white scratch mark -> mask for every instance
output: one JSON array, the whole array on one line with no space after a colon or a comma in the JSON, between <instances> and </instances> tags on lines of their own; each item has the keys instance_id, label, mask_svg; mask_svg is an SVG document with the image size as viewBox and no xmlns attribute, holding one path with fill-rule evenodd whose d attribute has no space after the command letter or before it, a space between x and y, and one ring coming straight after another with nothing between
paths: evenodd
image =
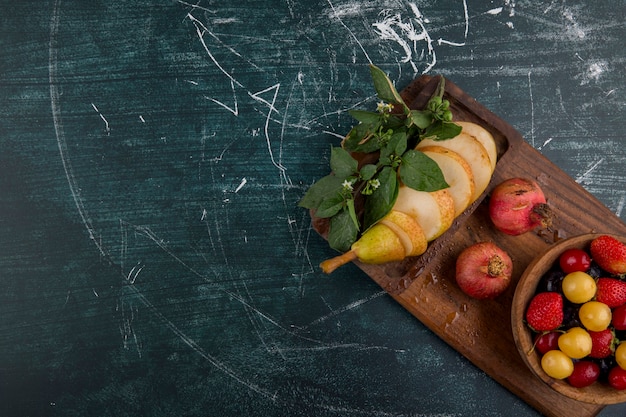
<instances>
[{"instance_id":1,"label":"white scratch mark","mask_svg":"<svg viewBox=\"0 0 626 417\"><path fill-rule=\"evenodd\" d=\"M264 131L268 152L272 163L281 173L286 179L286 168L276 161L273 154L272 145L269 132L269 123L271 119L272 111L279 113L275 106L276 101L280 87L280 83L279 83L267 88L256 93L249 93L250 96L256 100L269 106L269 110L266 119L264 127ZM260 95L273 90L274 93L270 102L261 97Z\"/></svg>"},{"instance_id":2,"label":"white scratch mark","mask_svg":"<svg viewBox=\"0 0 626 417\"><path fill-rule=\"evenodd\" d=\"M567 27L568 32L573 36L579 39L585 39L586 35L585 31L581 28L576 19L574 15L570 9L565 9L562 14L565 19L570 22L571 25Z\"/></svg>"},{"instance_id":3,"label":"white scratch mark","mask_svg":"<svg viewBox=\"0 0 626 417\"><path fill-rule=\"evenodd\" d=\"M107 133L108 136L110 134L110 130L109 123L102 113L100 112L94 103L91 103L92 108L96 111L105 124L105 130Z\"/></svg>"},{"instance_id":4,"label":"white scratch mark","mask_svg":"<svg viewBox=\"0 0 626 417\"><path fill-rule=\"evenodd\" d=\"M419 9L414 3L409 3L414 16L405 23L399 13L391 14L389 10L381 11L382 20L372 23L381 40L389 40L397 43L404 50L404 57L401 62L410 64L415 74L419 72L417 66L413 59L414 53L418 56L417 46L418 42L425 41L426 43L428 54L431 60L427 67L422 73L426 73L436 64L436 55L433 46L433 42L431 37L426 28L427 19L425 19ZM417 30L413 21L417 24L421 31Z\"/></svg>"},{"instance_id":5,"label":"white scratch mark","mask_svg":"<svg viewBox=\"0 0 626 417\"><path fill-rule=\"evenodd\" d=\"M624 206L626 202L626 195L622 194L622 195L619 201L618 206L616 210L616 215L619 217L621 217L622 212L624 208Z\"/></svg>"},{"instance_id":6,"label":"white scratch mark","mask_svg":"<svg viewBox=\"0 0 626 417\"><path fill-rule=\"evenodd\" d=\"M243 87L243 85L232 76L229 72L225 70L215 57L204 39L205 32L214 37L216 36L210 31L197 19L190 13L186 15L196 28L196 32L205 51L215 66L230 80L230 84L233 91L233 95L235 95L235 84L239 87ZM238 115L237 102L236 95L234 107L230 107L219 101L209 97L206 99L213 101L215 103L220 105L231 112L236 116Z\"/></svg>"},{"instance_id":7,"label":"white scratch mark","mask_svg":"<svg viewBox=\"0 0 626 417\"><path fill-rule=\"evenodd\" d=\"M597 161L586 171L582 174L578 176L575 180L577 183L581 183L587 177L602 163L604 162L605 158L602 158Z\"/></svg>"},{"instance_id":8,"label":"white scratch mark","mask_svg":"<svg viewBox=\"0 0 626 417\"><path fill-rule=\"evenodd\" d=\"M527 76L528 78L528 82L529 94L531 110L531 128L530 132L531 136L531 143L534 148L535 146L535 130L534 125L535 121L534 112L534 101L533 97L532 86L531 75L532 71L529 71Z\"/></svg>"},{"instance_id":9,"label":"white scratch mark","mask_svg":"<svg viewBox=\"0 0 626 417\"><path fill-rule=\"evenodd\" d=\"M341 135L335 132L331 131L323 130L322 133L325 133L336 137L340 139L344 139L344 135Z\"/></svg>"},{"instance_id":10,"label":"white scratch mark","mask_svg":"<svg viewBox=\"0 0 626 417\"><path fill-rule=\"evenodd\" d=\"M367 60L371 65L372 61L361 43L354 33L348 27L343 21L339 15L333 4L330 0L327 0L327 2L330 6L333 12L333 16L335 16L341 25L345 28L356 43L360 48L362 52L365 56Z\"/></svg>"},{"instance_id":11,"label":"white scratch mark","mask_svg":"<svg viewBox=\"0 0 626 417\"><path fill-rule=\"evenodd\" d=\"M213 288L226 294L234 300L238 302L243 306L252 309L258 315L277 328L291 335L299 337L300 339L316 343L320 343L319 341L305 336L298 335L293 331L286 328L266 313L251 305L248 301L244 299L238 294L209 279L206 275L202 274L197 270L193 268L174 253L161 238L159 238L148 226L139 226L128 223L126 225L133 228L135 232L143 235L152 241L162 250L182 266L194 275L202 279ZM218 226L220 222L216 220L217 234L215 240L219 243L221 242L220 231ZM222 248L222 255L224 260L227 261L227 258ZM134 291L138 292L135 286L128 286ZM384 291L377 296L387 294ZM376 297L370 297L371 300ZM228 266L228 261L225 265Z\"/></svg>"},{"instance_id":12,"label":"white scratch mark","mask_svg":"<svg viewBox=\"0 0 626 417\"><path fill-rule=\"evenodd\" d=\"M463 0L464 15L465 27L464 35L464 39L467 39L468 34L469 30L469 16L467 2L466 0Z\"/></svg>"},{"instance_id":13,"label":"white scratch mark","mask_svg":"<svg viewBox=\"0 0 626 417\"><path fill-rule=\"evenodd\" d=\"M141 122L145 124L146 122L143 116L141 115L140 114L139 118Z\"/></svg>"},{"instance_id":14,"label":"white scratch mark","mask_svg":"<svg viewBox=\"0 0 626 417\"><path fill-rule=\"evenodd\" d=\"M233 95L234 107L232 108L222 102L210 97L206 96L205 97L206 99L211 101L219 105L232 113L234 114L232 115L238 116L238 103L234 85L233 81L231 80L230 82Z\"/></svg>"},{"instance_id":15,"label":"white scratch mark","mask_svg":"<svg viewBox=\"0 0 626 417\"><path fill-rule=\"evenodd\" d=\"M306 128L307 125L313 124L319 120L333 115L337 115L349 112L349 110L361 107L365 103L373 101L377 96L373 95L359 101L359 102L355 103L351 106L349 108L336 110L331 112L327 112L317 116L305 122L303 128ZM307 128L309 130L311 128Z\"/></svg>"},{"instance_id":16,"label":"white scratch mark","mask_svg":"<svg viewBox=\"0 0 626 417\"><path fill-rule=\"evenodd\" d=\"M89 237L97 247L101 255L106 256L104 249L100 241L95 237L95 230L90 220L87 215L69 157L67 151L66 139L61 116L60 95L58 84L58 32L60 23L59 0L55 0L52 13L50 28L49 59L48 65L50 89L51 110L57 143L63 167L73 199L82 222L87 230Z\"/></svg>"},{"instance_id":17,"label":"white scratch mark","mask_svg":"<svg viewBox=\"0 0 626 417\"><path fill-rule=\"evenodd\" d=\"M126 278L127 280L131 285L134 284L140 272L143 270L144 266L140 266L140 263L139 263L133 267L129 272Z\"/></svg>"},{"instance_id":18,"label":"white scratch mark","mask_svg":"<svg viewBox=\"0 0 626 417\"><path fill-rule=\"evenodd\" d=\"M509 7L509 17L513 17L515 14L515 9L516 5L515 0L505 0L505 5Z\"/></svg>"},{"instance_id":19,"label":"white scratch mark","mask_svg":"<svg viewBox=\"0 0 626 417\"><path fill-rule=\"evenodd\" d=\"M440 45L445 44L450 46L461 47L466 45L466 43L464 42L458 42L448 41L444 39L440 38L437 41L438 45Z\"/></svg>"},{"instance_id":20,"label":"white scratch mark","mask_svg":"<svg viewBox=\"0 0 626 417\"><path fill-rule=\"evenodd\" d=\"M557 94L559 98L559 103L561 108L563 112L567 117L570 121L571 124L575 126L579 129L586 133L589 133L587 128L581 123L579 122L579 118L570 116L570 115L565 106L560 86L558 86L557 89Z\"/></svg>"},{"instance_id":21,"label":"white scratch mark","mask_svg":"<svg viewBox=\"0 0 626 417\"><path fill-rule=\"evenodd\" d=\"M92 291L95 296L95 297L99 298L99 295L95 289L96 288L92 288Z\"/></svg>"},{"instance_id":22,"label":"white scratch mark","mask_svg":"<svg viewBox=\"0 0 626 417\"><path fill-rule=\"evenodd\" d=\"M197 4L193 4L180 0L178 0L178 3L191 7L194 9L197 9L209 12L214 14L217 13L217 12L204 7L202 7Z\"/></svg>"},{"instance_id":23,"label":"white scratch mark","mask_svg":"<svg viewBox=\"0 0 626 417\"><path fill-rule=\"evenodd\" d=\"M348 349L352 351L366 351L373 350L380 351L391 350L398 353L403 353L407 350L399 349L391 349L385 346L371 346L355 343L332 343L323 345L310 347L276 347L271 349L270 352L277 351L282 354L284 352L305 352L326 351L342 349Z\"/></svg>"},{"instance_id":24,"label":"white scratch mark","mask_svg":"<svg viewBox=\"0 0 626 417\"><path fill-rule=\"evenodd\" d=\"M240 19L234 18L235 17L232 17L228 18L214 19L213 22L215 24L227 24L240 22Z\"/></svg>"},{"instance_id":25,"label":"white scratch mark","mask_svg":"<svg viewBox=\"0 0 626 417\"><path fill-rule=\"evenodd\" d=\"M486 13L492 15L497 15L503 12L503 7L496 7L498 8L494 8L487 11Z\"/></svg>"},{"instance_id":26,"label":"white scratch mark","mask_svg":"<svg viewBox=\"0 0 626 417\"><path fill-rule=\"evenodd\" d=\"M384 291L379 291L367 297L353 302L339 309L333 310L328 314L324 316L318 318L310 323L307 327L321 323L327 320L345 312L352 310L370 301L380 297L387 293Z\"/></svg>"},{"instance_id":27,"label":"white scratch mark","mask_svg":"<svg viewBox=\"0 0 626 417\"><path fill-rule=\"evenodd\" d=\"M244 177L241 181L237 188L236 188L234 192L237 193L246 185L247 181L248 180Z\"/></svg>"},{"instance_id":28,"label":"white scratch mark","mask_svg":"<svg viewBox=\"0 0 626 417\"><path fill-rule=\"evenodd\" d=\"M185 344L215 367L249 389L267 398L272 398L272 394L258 385L241 377L231 368L208 353L191 338L183 332L157 309L144 295L137 290L135 286L131 286L130 288L140 299L165 325L168 328L182 340Z\"/></svg>"},{"instance_id":29,"label":"white scratch mark","mask_svg":"<svg viewBox=\"0 0 626 417\"><path fill-rule=\"evenodd\" d=\"M551 137L547 139L539 148L539 150L543 149L546 146L554 139Z\"/></svg>"},{"instance_id":30,"label":"white scratch mark","mask_svg":"<svg viewBox=\"0 0 626 417\"><path fill-rule=\"evenodd\" d=\"M275 111L276 113L280 113L274 106L276 99L278 91L280 88L280 83L274 85L262 90L255 93L249 93L250 96L256 100L265 104L270 108L270 112ZM273 90L274 92L272 102L269 102L260 95Z\"/></svg>"},{"instance_id":31,"label":"white scratch mark","mask_svg":"<svg viewBox=\"0 0 626 417\"><path fill-rule=\"evenodd\" d=\"M585 85L593 81L598 82L600 78L606 70L608 66L607 62L601 61L592 62L587 69L586 73L582 75L581 85Z\"/></svg>"},{"instance_id":32,"label":"white scratch mark","mask_svg":"<svg viewBox=\"0 0 626 417\"><path fill-rule=\"evenodd\" d=\"M228 50L234 55L246 61L250 67L260 70L262 69L259 66L247 59L241 54L233 48L226 44L216 35L212 32L202 23L199 20L189 13L187 16L193 23L196 28L197 32L205 50L220 70L230 78L237 83L237 81L226 72L216 60L212 53L210 51L204 39L204 35L207 34L223 47ZM239 86L243 86L242 85L238 83Z\"/></svg>"},{"instance_id":33,"label":"white scratch mark","mask_svg":"<svg viewBox=\"0 0 626 417\"><path fill-rule=\"evenodd\" d=\"M384 10L380 13L381 19L373 24L376 32L381 39L392 41L398 44L403 51L404 54L401 62L410 64L415 74L419 72L417 66L416 60L425 56L429 58L422 73L427 73L437 64L437 58L433 40L427 28L427 24L431 22L424 16L415 3L409 3L412 15L405 21L400 13L392 13L388 10ZM464 46L469 30L469 18L467 4L465 0L463 1L465 28L463 42L456 42L440 38L436 41L438 45ZM425 43L425 49L417 46L423 42Z\"/></svg>"},{"instance_id":34,"label":"white scratch mark","mask_svg":"<svg viewBox=\"0 0 626 417\"><path fill-rule=\"evenodd\" d=\"M95 237L95 230L88 216L79 192L79 188L74 175L67 150L67 146L61 117L60 94L58 83L58 33L60 22L60 0L55 0L52 11L50 27L49 59L48 64L51 107L54 128L62 163L71 193L81 220L88 232L90 238L96 246L101 255L109 259L101 241ZM250 390L270 399L275 398L275 393L266 390L241 376L234 370L208 353L191 338L182 331L156 308L135 286L131 285L123 287L133 292L150 311L173 333L195 352L216 368ZM163 242L146 229L145 233L154 240L157 245L167 252L172 258L185 265L183 261L167 248ZM267 316L262 315L271 322L280 327L281 326ZM194 269L187 265L188 270L201 276ZM139 352L139 345L135 334L134 339ZM240 302L245 303L241 298ZM257 309L257 314L261 314Z\"/></svg>"}]
</instances>

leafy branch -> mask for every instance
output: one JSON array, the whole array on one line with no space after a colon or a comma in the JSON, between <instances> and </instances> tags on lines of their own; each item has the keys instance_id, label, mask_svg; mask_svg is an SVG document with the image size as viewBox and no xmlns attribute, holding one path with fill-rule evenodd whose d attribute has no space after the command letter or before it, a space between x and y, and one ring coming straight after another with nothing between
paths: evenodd
<instances>
[{"instance_id":1,"label":"leafy branch","mask_svg":"<svg viewBox=\"0 0 626 417\"><path fill-rule=\"evenodd\" d=\"M444 99L445 79L441 77L439 84L423 110L413 110L408 107L386 74L374 65L369 65L375 90L380 101L375 111L353 110L349 112L359 123L350 130L340 147L332 147L330 159L331 174L322 178L312 185L298 204L302 207L314 210L316 218L329 218L329 229L328 240L331 247L342 252L347 251L361 233L375 224L391 210L396 200L400 186L404 185L419 191L433 192L448 187L442 172L436 162L423 153L413 148L423 139L445 140L457 136L462 128L453 123L449 100ZM377 155L377 162L359 166L359 161L353 157L354 152ZM364 209L362 223L357 215L355 201L359 195L364 199Z\"/></svg>"}]
</instances>

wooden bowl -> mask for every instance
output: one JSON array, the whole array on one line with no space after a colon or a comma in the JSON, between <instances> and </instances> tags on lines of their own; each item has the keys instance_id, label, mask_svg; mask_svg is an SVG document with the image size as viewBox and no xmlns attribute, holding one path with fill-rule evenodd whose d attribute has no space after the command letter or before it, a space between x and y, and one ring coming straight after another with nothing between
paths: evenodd
<instances>
[{"instance_id":1,"label":"wooden bowl","mask_svg":"<svg viewBox=\"0 0 626 417\"><path fill-rule=\"evenodd\" d=\"M523 360L532 371L551 388L568 397L584 402L596 404L614 404L626 401L626 390L622 391L614 389L604 382L596 382L588 387L576 388L568 384L566 380L558 380L550 377L541 369L540 356L533 348L533 335L524 321L526 309L530 300L535 293L538 284L542 276L552 268L562 252L571 248L576 248L588 250L590 242L601 234L585 234L563 240L551 246L529 264L519 281L513 298L511 315L513 335L516 346ZM621 241L626 243L626 237L613 236Z\"/></svg>"}]
</instances>

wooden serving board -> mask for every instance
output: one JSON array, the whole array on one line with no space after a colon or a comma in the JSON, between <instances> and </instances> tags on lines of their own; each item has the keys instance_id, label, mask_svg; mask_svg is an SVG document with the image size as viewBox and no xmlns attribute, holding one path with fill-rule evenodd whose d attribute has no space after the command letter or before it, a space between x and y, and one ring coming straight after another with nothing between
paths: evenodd
<instances>
[{"instance_id":1,"label":"wooden serving board","mask_svg":"<svg viewBox=\"0 0 626 417\"><path fill-rule=\"evenodd\" d=\"M579 402L554 391L529 370L519 355L514 342L510 323L512 299L517 282L528 264L551 244L561 239L585 233L608 233L626 235L626 225L612 212L570 177L528 144L516 130L480 104L447 79L446 93L456 120L472 121L481 125L492 133L498 144L499 158L491 183L478 201L456 220L452 228L433 242L423 255L398 262L381 265L356 264L407 310L455 349L496 380L544 415L554 417L588 417L597 415L602 409L601 405ZM486 200L494 186L511 177L525 177L533 179L539 183L556 214L553 230L532 232L519 236L508 236L495 230L489 219ZM456 258L464 248L479 241L492 241L507 251L514 262L513 282L505 293L495 300L474 300L463 293L454 282ZM421 109L435 90L438 77L422 76L414 81L400 93L411 108ZM313 217L313 227L323 236L327 235L327 222Z\"/></svg>"}]
</instances>

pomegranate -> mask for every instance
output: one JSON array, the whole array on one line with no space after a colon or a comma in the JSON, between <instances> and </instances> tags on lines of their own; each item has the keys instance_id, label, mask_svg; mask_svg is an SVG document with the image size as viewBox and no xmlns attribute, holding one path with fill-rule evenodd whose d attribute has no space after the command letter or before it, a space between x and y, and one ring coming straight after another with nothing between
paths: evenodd
<instances>
[{"instance_id":1,"label":"pomegranate","mask_svg":"<svg viewBox=\"0 0 626 417\"><path fill-rule=\"evenodd\" d=\"M482 299L492 299L503 293L510 284L513 266L511 259L507 253L492 242L481 242L472 245L464 249L458 257L456 263L456 281L462 291L473 298Z\"/></svg>"},{"instance_id":2,"label":"pomegranate","mask_svg":"<svg viewBox=\"0 0 626 417\"><path fill-rule=\"evenodd\" d=\"M510 235L520 235L539 227L548 228L552 226L552 212L546 201L543 191L535 181L523 178L511 178L499 184L493 189L489 203L489 215L496 229Z\"/></svg>"}]
</instances>

